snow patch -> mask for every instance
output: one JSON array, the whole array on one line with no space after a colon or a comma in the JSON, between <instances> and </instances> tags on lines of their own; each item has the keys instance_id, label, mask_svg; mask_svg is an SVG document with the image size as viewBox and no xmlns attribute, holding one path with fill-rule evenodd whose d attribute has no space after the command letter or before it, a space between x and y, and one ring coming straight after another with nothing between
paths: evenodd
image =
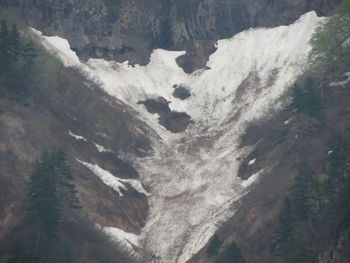
<instances>
[{"instance_id":1,"label":"snow patch","mask_svg":"<svg viewBox=\"0 0 350 263\"><path fill-rule=\"evenodd\" d=\"M293 119L294 118L291 118L287 120L283 123L286 125L290 124Z\"/></svg>"},{"instance_id":2,"label":"snow patch","mask_svg":"<svg viewBox=\"0 0 350 263\"><path fill-rule=\"evenodd\" d=\"M108 152L112 153L114 152L110 149L107 149L103 146L96 143L94 143L95 146L98 151L98 152L102 153L104 152Z\"/></svg>"},{"instance_id":3,"label":"snow patch","mask_svg":"<svg viewBox=\"0 0 350 263\"><path fill-rule=\"evenodd\" d=\"M102 230L104 232L109 236L111 240L114 240L119 242L125 246L132 251L137 247L139 246L139 236L135 234L126 232L118 228L114 227L103 227Z\"/></svg>"},{"instance_id":4,"label":"snow patch","mask_svg":"<svg viewBox=\"0 0 350 263\"><path fill-rule=\"evenodd\" d=\"M70 131L68 131L68 133L69 135L77 140L81 140L86 142L88 140L82 136L78 135L75 134Z\"/></svg>"},{"instance_id":5,"label":"snow patch","mask_svg":"<svg viewBox=\"0 0 350 263\"><path fill-rule=\"evenodd\" d=\"M342 75L346 78L344 81L337 82L333 82L329 85L332 87L336 87L339 86L343 87L349 83L350 81L350 72L347 72Z\"/></svg>"},{"instance_id":6,"label":"snow patch","mask_svg":"<svg viewBox=\"0 0 350 263\"><path fill-rule=\"evenodd\" d=\"M76 66L80 65L80 61L78 57L75 52L71 50L69 43L66 39L61 38L57 36L53 36L49 37L45 36L39 31L33 28L30 28L35 35L40 38L41 42L43 45L50 53L55 55L62 61L63 65L67 67Z\"/></svg>"},{"instance_id":7,"label":"snow patch","mask_svg":"<svg viewBox=\"0 0 350 263\"><path fill-rule=\"evenodd\" d=\"M138 192L145 195L149 195L149 193L143 188L142 184L138 180L132 179L124 179L116 177L106 170L102 169L101 167L96 164L91 164L77 159L77 161L81 163L89 169L102 180L105 184L113 189L117 192L118 192L119 196L123 197L124 195L121 190L128 191L128 189L125 185L126 182L128 184Z\"/></svg>"},{"instance_id":8,"label":"snow patch","mask_svg":"<svg viewBox=\"0 0 350 263\"><path fill-rule=\"evenodd\" d=\"M248 164L250 166L255 164L256 160L257 159L253 159L249 161Z\"/></svg>"},{"instance_id":9,"label":"snow patch","mask_svg":"<svg viewBox=\"0 0 350 263\"><path fill-rule=\"evenodd\" d=\"M252 175L246 180L242 181L242 186L243 188L247 188L251 186L256 183L258 182L256 181L258 181L260 177L262 172L263 172L263 169L258 172Z\"/></svg>"}]
</instances>

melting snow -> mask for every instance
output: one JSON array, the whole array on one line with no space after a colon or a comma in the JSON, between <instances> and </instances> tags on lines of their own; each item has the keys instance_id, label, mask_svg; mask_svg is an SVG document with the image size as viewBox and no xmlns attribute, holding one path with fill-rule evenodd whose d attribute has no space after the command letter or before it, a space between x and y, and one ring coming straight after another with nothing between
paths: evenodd
<instances>
[{"instance_id":1,"label":"melting snow","mask_svg":"<svg viewBox=\"0 0 350 263\"><path fill-rule=\"evenodd\" d=\"M132 179L124 179L116 177L106 170L102 169L102 168L95 164L91 164L86 162L81 161L77 159L77 161L81 163L89 169L96 175L107 185L113 189L118 192L119 196L124 196L124 195L121 190L127 191L128 189L125 185L126 182L128 184L137 191L142 194L148 195L149 193L144 189L142 185L138 180Z\"/></svg>"},{"instance_id":2,"label":"melting snow","mask_svg":"<svg viewBox=\"0 0 350 263\"><path fill-rule=\"evenodd\" d=\"M103 146L96 143L94 143L95 146L99 153L100 151L100 153L107 152L111 152L112 154L113 151L109 149L107 149Z\"/></svg>"},{"instance_id":3,"label":"melting snow","mask_svg":"<svg viewBox=\"0 0 350 263\"><path fill-rule=\"evenodd\" d=\"M260 177L260 176L263 171L263 169L249 177L247 180L242 181L242 186L243 188L247 188L251 186L257 182Z\"/></svg>"},{"instance_id":4,"label":"melting snow","mask_svg":"<svg viewBox=\"0 0 350 263\"><path fill-rule=\"evenodd\" d=\"M139 245L139 236L132 233L129 233L122 230L118 228L112 227L103 227L102 230L113 240L115 240L121 242L121 243L132 251L136 247Z\"/></svg>"},{"instance_id":5,"label":"melting snow","mask_svg":"<svg viewBox=\"0 0 350 263\"><path fill-rule=\"evenodd\" d=\"M248 164L249 166L250 164L250 166L255 164L256 160L257 159L253 159L249 161Z\"/></svg>"},{"instance_id":6,"label":"melting snow","mask_svg":"<svg viewBox=\"0 0 350 263\"><path fill-rule=\"evenodd\" d=\"M142 232L139 243L163 263L184 263L205 245L221 223L233 216L236 211L235 204L246 193L249 186L257 180L260 175L256 174L244 182L237 175L240 160L248 154L247 150L239 148L241 137L249 123L267 114L281 105L277 100L294 82L306 60L310 48L308 42L315 28L321 24L323 19L310 12L291 25L272 28L249 29L229 39L218 41L216 52L210 56L207 66L211 69L197 71L192 74L186 74L176 63L175 59L183 53L157 49L152 53L150 63L145 66L130 66L127 62L121 63L99 59L91 59L86 63L80 63L75 54L69 50L69 43L56 37L41 37L42 42L46 48L55 52L65 65L76 65L93 77L98 78L104 90L112 96L138 111L138 117L154 129L154 155L146 158L125 156L137 164L143 182L151 186L152 191L149 197L150 210L148 221ZM161 96L171 102L169 106L173 110L188 113L195 122L185 133L173 134L158 124L157 117L147 112L144 106L137 104L138 101ZM82 162L108 185L119 191L125 188L125 180L118 179L108 172L95 165ZM173 99L173 84L182 84L188 88L192 96L186 100ZM140 182L135 183L134 187L145 193Z\"/></svg>"},{"instance_id":7,"label":"melting snow","mask_svg":"<svg viewBox=\"0 0 350 263\"><path fill-rule=\"evenodd\" d=\"M346 72L345 74L344 72L344 77L345 77L347 78L343 81L337 82L333 82L329 85L333 87L340 86L342 87L346 85L350 82L350 72Z\"/></svg>"},{"instance_id":8,"label":"melting snow","mask_svg":"<svg viewBox=\"0 0 350 263\"><path fill-rule=\"evenodd\" d=\"M69 43L66 39L61 38L57 36L47 37L43 36L41 32L33 28L30 28L36 36L37 35L40 39L41 37L41 42L47 50L59 57L62 62L66 67L79 65L80 61L78 57L75 52L71 50Z\"/></svg>"},{"instance_id":9,"label":"melting snow","mask_svg":"<svg viewBox=\"0 0 350 263\"><path fill-rule=\"evenodd\" d=\"M82 136L78 135L75 134L70 131L68 131L69 135L77 140L81 140L86 141L88 140Z\"/></svg>"},{"instance_id":10,"label":"melting snow","mask_svg":"<svg viewBox=\"0 0 350 263\"><path fill-rule=\"evenodd\" d=\"M291 118L287 120L283 123L286 125L290 124L290 122L294 119Z\"/></svg>"}]
</instances>

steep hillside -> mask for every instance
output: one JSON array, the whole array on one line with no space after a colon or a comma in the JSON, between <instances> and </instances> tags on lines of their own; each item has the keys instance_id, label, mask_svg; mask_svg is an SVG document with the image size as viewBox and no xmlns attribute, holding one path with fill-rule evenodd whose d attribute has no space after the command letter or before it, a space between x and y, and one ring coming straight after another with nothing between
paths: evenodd
<instances>
[{"instance_id":1,"label":"steep hillside","mask_svg":"<svg viewBox=\"0 0 350 263\"><path fill-rule=\"evenodd\" d=\"M329 21L308 10L314 9L320 14L329 14L339 1L227 1L131 1L115 0L81 1L18 1L6 0L1 2L1 16L11 21L15 13L23 14L21 36L27 44L31 39L35 44L24 45L26 51L17 56L12 44L2 53L5 41L1 41L0 58L15 57L13 61L0 60L0 166L1 181L0 218L0 249L7 252L0 256L0 262L5 262L22 229L26 208L27 184L34 162L46 148L61 147L67 155L82 208L64 223L66 240L71 244L78 243L73 262L120 262L120 258L108 258L113 251L105 237L90 236L84 229L95 228L87 223L77 228L77 222L83 217L101 227L103 232L132 250L145 262L160 263L223 263L232 253L241 260L244 255L248 263L269 262L283 263L288 262L347 262L349 254L348 196L342 185L347 185L348 151L345 146L340 149L342 162L338 163L338 149L330 141L339 137L346 141L350 134L348 39L338 38L334 47L342 47L346 52L331 51L331 63L313 68L309 64L310 39L318 27ZM306 215L296 216L295 186L303 166L308 167L317 182ZM106 251L95 248L98 254L90 257L87 251L99 240L107 247ZM208 253L215 232L217 240L212 254ZM348 25L345 18L345 27L337 33L347 37ZM38 50L38 56L29 61L31 48ZM330 43L320 45L322 52L329 52ZM6 39L2 24L0 38ZM292 222L284 233L285 221ZM13 44L17 34L10 34ZM338 181L329 180L335 173ZM75 227L81 234L74 236Z\"/></svg>"},{"instance_id":2,"label":"steep hillside","mask_svg":"<svg viewBox=\"0 0 350 263\"><path fill-rule=\"evenodd\" d=\"M331 142L337 135L348 139L350 134L349 102L350 94L348 81L343 86L332 86L330 81L345 79L341 72L337 77L323 81L319 84L324 93L325 120L321 123L314 119L297 116L293 108L288 108L270 120L262 120L249 127L243 137L242 146L254 145L255 149L240 164L240 176L246 179L259 172L261 179L252 191L244 197L236 214L217 231L219 237L224 243L221 247L221 253L225 246L233 241L238 243L247 262L285 262L282 254L273 252L273 247L276 237L279 215L284 203L285 196L292 191L301 164L308 165L314 174L321 176L330 173L330 156L333 150ZM331 203L320 210L316 210L312 220L313 228L311 232L304 225L302 230L307 239L305 247L317 255L320 261L308 260L300 262L348 262L350 245L349 232L349 217L342 213L350 213L342 205L341 197L330 202L326 196L323 201ZM189 262L216 262L217 258L208 256L206 247ZM314 204L314 209L320 204ZM254 160L253 164L248 160Z\"/></svg>"},{"instance_id":3,"label":"steep hillside","mask_svg":"<svg viewBox=\"0 0 350 263\"><path fill-rule=\"evenodd\" d=\"M128 163L118 157L119 152L131 152L136 155L142 156L151 149L146 135L148 129L146 125L134 119L130 114L125 112L126 106L119 103L102 92L94 82L83 77L78 70L68 70L54 57L42 50L36 59L32 76L23 86L17 87L6 84L1 77L0 119L1 189L0 235L1 239L0 248L8 246L7 240L14 236L13 228L19 224L25 215L25 199L28 191L27 184L32 165L44 150L54 147L61 147L66 153L68 160L73 172L80 202L82 206L81 213L94 222L104 227L117 227L126 232L138 234L144 225L147 216L148 204L145 194L140 192L140 188L134 187L139 181L138 172ZM97 164L117 176L123 185L122 195L115 191L92 171L76 160Z\"/></svg>"}]
</instances>

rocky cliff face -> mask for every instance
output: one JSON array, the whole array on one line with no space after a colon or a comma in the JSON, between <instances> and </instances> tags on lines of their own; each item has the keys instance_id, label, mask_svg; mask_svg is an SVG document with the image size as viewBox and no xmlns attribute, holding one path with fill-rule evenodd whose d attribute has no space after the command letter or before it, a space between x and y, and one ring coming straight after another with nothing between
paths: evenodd
<instances>
[{"instance_id":1,"label":"rocky cliff face","mask_svg":"<svg viewBox=\"0 0 350 263\"><path fill-rule=\"evenodd\" d=\"M148 61L150 52L157 47L172 49L187 49L189 54L178 61L188 71L204 66L208 55L215 50L213 44L216 40L230 37L234 34L250 27L265 26L276 26L293 22L302 14L310 10L315 10L322 15L328 14L341 0L246 0L151 0L147 1L139 0L53 0L49 1L43 0L3 0L0 4L4 7L16 7L30 25L40 29L47 34L59 35L69 40L73 48L83 57L113 58L121 61L127 59L134 63L144 64Z\"/></svg>"}]
</instances>

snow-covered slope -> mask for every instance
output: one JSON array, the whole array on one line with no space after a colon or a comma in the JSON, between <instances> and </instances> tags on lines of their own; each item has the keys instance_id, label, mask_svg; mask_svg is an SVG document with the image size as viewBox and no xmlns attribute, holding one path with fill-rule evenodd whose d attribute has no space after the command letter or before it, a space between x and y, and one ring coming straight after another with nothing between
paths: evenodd
<instances>
[{"instance_id":1,"label":"snow-covered slope","mask_svg":"<svg viewBox=\"0 0 350 263\"><path fill-rule=\"evenodd\" d=\"M267 114L280 106L279 99L290 86L303 68L309 49L308 42L313 31L323 21L313 11L303 16L292 25L268 29L267 28L251 29L238 34L230 39L218 41L217 51L211 56L207 65L210 69L197 71L192 74L185 74L174 60L184 52L174 52L162 50L154 50L149 65L132 67L126 63L119 63L97 59L91 59L86 63L82 63L70 49L67 41L54 37L41 37L44 44L49 50L56 52L66 66L78 66L101 81L103 90L136 110L143 121L147 122L157 135L153 139L155 152L152 157L138 158L134 156L124 156L135 163L144 183L152 187L149 197L150 211L148 221L143 230L139 244L155 255L156 262L173 263L184 263L195 253L204 246L220 224L235 213L235 205L245 193L249 191L256 180L263 179L264 171L260 172L244 182L236 175L240 161L253 149L239 149L240 138L249 123ZM161 96L170 101L171 109L188 113L194 121L185 133L173 134L157 123L155 116L148 113L143 105L137 104L140 100ZM188 100L177 99L172 96L174 84L181 84L189 89L192 95Z\"/></svg>"}]
</instances>

